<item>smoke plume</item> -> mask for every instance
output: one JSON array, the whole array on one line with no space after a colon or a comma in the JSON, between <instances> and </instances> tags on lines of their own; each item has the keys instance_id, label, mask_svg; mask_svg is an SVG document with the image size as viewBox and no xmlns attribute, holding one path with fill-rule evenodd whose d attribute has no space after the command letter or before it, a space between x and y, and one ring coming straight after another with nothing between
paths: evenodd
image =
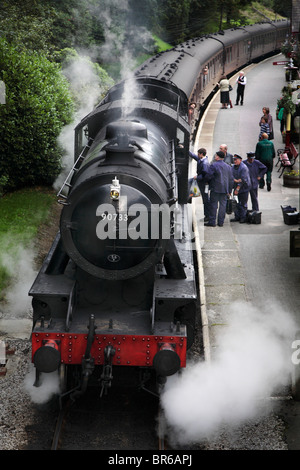
<instances>
[{"instance_id":1,"label":"smoke plume","mask_svg":"<svg viewBox=\"0 0 300 470\"><path fill-rule=\"evenodd\" d=\"M74 128L77 123L90 112L99 101L102 92L100 80L93 70L92 62L88 63L86 57L94 58L99 56L106 63L115 62L117 57L119 62L120 70L120 79L125 81L122 99L122 117L126 118L134 108L134 100L138 98L138 89L134 78L133 71L136 66L135 55L137 44L140 49L148 49L153 41L151 34L143 27L137 27L129 21L128 12L128 0L102 0L100 10L91 3L89 7L95 17L99 16L103 26L105 42L100 46L93 45L89 51L81 51L79 58L66 68L62 69L69 81L74 96L76 96L78 110L72 124L63 129L59 138L59 142L64 151L64 155L62 163L63 170L53 185L56 190L60 190L74 162Z\"/></svg>"},{"instance_id":2,"label":"smoke plume","mask_svg":"<svg viewBox=\"0 0 300 470\"><path fill-rule=\"evenodd\" d=\"M210 363L203 362L191 364L183 372L167 381L166 387L161 399L167 422L171 429L170 434L173 440L182 444L200 442L216 433L225 425L230 429L242 424L249 419L255 418L261 410L261 403L264 398L269 398L277 388L289 383L291 368L291 345L295 326L293 320L289 316L280 306L270 305L268 309L259 310L248 304L237 303L230 306L231 320L229 325L224 327L222 333L217 341L217 353Z\"/></svg>"},{"instance_id":3,"label":"smoke plume","mask_svg":"<svg viewBox=\"0 0 300 470\"><path fill-rule=\"evenodd\" d=\"M34 266L34 251L21 245L16 244L12 250L11 245L11 240L9 234L7 237L7 248L2 250L0 254L0 263L7 271L12 278L11 285L7 290L5 295L6 301L5 309L6 315L11 318L15 318L24 314L31 306L31 298L28 297L28 292L34 280L36 273ZM5 241L3 238L1 241L3 247L5 247Z\"/></svg>"},{"instance_id":4,"label":"smoke plume","mask_svg":"<svg viewBox=\"0 0 300 470\"><path fill-rule=\"evenodd\" d=\"M59 377L57 371L53 372L54 373L41 374L40 379L40 387L34 387L35 377L35 368L31 363L30 365L28 374L24 377L24 389L30 398L32 402L38 404L42 404L48 402L52 396L58 394L60 390L59 381Z\"/></svg>"}]
</instances>

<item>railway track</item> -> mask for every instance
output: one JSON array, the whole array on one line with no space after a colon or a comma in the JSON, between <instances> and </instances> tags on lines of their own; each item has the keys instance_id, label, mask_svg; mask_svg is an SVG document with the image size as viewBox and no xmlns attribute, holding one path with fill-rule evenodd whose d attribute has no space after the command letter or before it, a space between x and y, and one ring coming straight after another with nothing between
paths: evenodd
<instances>
[{"instance_id":1,"label":"railway track","mask_svg":"<svg viewBox=\"0 0 300 470\"><path fill-rule=\"evenodd\" d=\"M53 437L51 448L51 450L59 450L62 442L62 437L64 426L66 422L67 416L70 410L70 408L73 402L69 400L61 406L60 409L57 419Z\"/></svg>"},{"instance_id":2,"label":"railway track","mask_svg":"<svg viewBox=\"0 0 300 470\"><path fill-rule=\"evenodd\" d=\"M64 429L67 423L68 415L70 410L71 404L69 401L64 407L60 409L56 422L51 448L51 450L60 450L64 445L63 441L64 435ZM164 433L164 419L162 414L161 416L161 411L159 411L158 418L158 424L157 449L161 451L163 450L167 450L168 446L165 434Z\"/></svg>"},{"instance_id":3,"label":"railway track","mask_svg":"<svg viewBox=\"0 0 300 470\"><path fill-rule=\"evenodd\" d=\"M106 396L99 397L99 387L90 387L85 394L74 401L69 399L59 408L51 445L51 450L141 450L166 450L166 444L164 429L164 420L159 406L158 397L145 391L124 386L123 388L112 388Z\"/></svg>"}]
</instances>

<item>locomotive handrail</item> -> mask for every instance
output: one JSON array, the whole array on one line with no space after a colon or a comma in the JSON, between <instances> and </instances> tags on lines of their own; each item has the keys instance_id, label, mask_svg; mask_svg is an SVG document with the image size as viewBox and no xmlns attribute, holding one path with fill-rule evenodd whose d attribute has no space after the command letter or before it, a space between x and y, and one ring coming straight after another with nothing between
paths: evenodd
<instances>
[{"instance_id":1,"label":"locomotive handrail","mask_svg":"<svg viewBox=\"0 0 300 470\"><path fill-rule=\"evenodd\" d=\"M85 157L85 154L90 147L94 139L90 138L88 142L82 150L80 154L69 172L61 188L57 194L57 198L61 197L66 200L67 198L68 197L63 194L62 193L66 185L69 189L73 186L68 182L71 180L71 176L73 176L74 172L78 171L78 167L79 163L83 161ZM61 204L66 205L66 202L62 201L63 200L59 200L57 201Z\"/></svg>"},{"instance_id":2,"label":"locomotive handrail","mask_svg":"<svg viewBox=\"0 0 300 470\"><path fill-rule=\"evenodd\" d=\"M171 165L170 178L171 176L171 183L170 190L172 190L173 195L171 199L171 202L177 202L178 200L178 187L176 173L175 147L175 143L173 139L170 143L171 145L171 149L170 154L171 152L171 158L169 162Z\"/></svg>"},{"instance_id":3,"label":"locomotive handrail","mask_svg":"<svg viewBox=\"0 0 300 470\"><path fill-rule=\"evenodd\" d=\"M67 313L66 318L66 326L65 324L66 331L69 331L71 321L73 312L73 307L75 296L75 291L76 283L75 283L70 294L69 300Z\"/></svg>"}]
</instances>

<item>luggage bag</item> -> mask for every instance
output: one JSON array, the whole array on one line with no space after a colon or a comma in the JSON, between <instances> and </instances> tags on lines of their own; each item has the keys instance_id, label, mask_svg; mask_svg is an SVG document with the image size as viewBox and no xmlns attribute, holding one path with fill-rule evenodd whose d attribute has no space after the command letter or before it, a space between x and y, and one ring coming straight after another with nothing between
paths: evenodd
<instances>
[{"instance_id":1,"label":"luggage bag","mask_svg":"<svg viewBox=\"0 0 300 470\"><path fill-rule=\"evenodd\" d=\"M283 215L284 223L288 225L294 225L298 224L300 220L299 215L299 213L295 207L292 207L288 205L289 206L281 206L282 211Z\"/></svg>"},{"instance_id":2,"label":"luggage bag","mask_svg":"<svg viewBox=\"0 0 300 470\"><path fill-rule=\"evenodd\" d=\"M246 219L249 224L261 224L261 212L257 211L252 211L248 210L247 213Z\"/></svg>"}]
</instances>

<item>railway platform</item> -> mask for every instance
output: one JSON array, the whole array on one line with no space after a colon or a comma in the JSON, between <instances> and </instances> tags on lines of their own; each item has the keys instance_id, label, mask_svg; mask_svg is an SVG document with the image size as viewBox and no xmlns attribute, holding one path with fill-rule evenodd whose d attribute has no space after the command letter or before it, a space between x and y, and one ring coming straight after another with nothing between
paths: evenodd
<instances>
[{"instance_id":1,"label":"railway platform","mask_svg":"<svg viewBox=\"0 0 300 470\"><path fill-rule=\"evenodd\" d=\"M199 255L200 298L201 302L204 344L206 360L214 361L219 352L220 340L237 310L255 309L263 320L266 311L277 309L286 316L286 324L291 320L300 330L300 258L290 257L289 247L291 230L299 230L299 224L291 226L284 223L281 206L290 205L300 210L299 188L290 188L283 186L283 177L279 178L278 167L274 166L272 176L272 190L259 189L259 202L261 214L261 224L255 225L234 223L230 222L232 215L227 215L223 227L205 227L203 221L203 207L201 198L195 199L193 203L194 216L197 221L198 243L201 248ZM246 152L255 151L259 133L259 121L262 114L262 107L267 106L273 118L275 150L284 147L280 130L280 123L276 118L277 99L280 98L282 88L286 85L283 66L273 65L273 61L280 61L284 57L280 55L265 60L259 64L252 64L243 69L247 78L247 82L243 106L235 106L236 90L235 81L238 74L229 79L233 89L230 94L233 107L229 109L221 109L219 93L216 94L202 120L193 149L196 153L198 148L205 147L210 161L221 144L226 143L230 154L238 153L246 160ZM284 439L287 443L289 449L300 449L300 404L291 399L288 392L279 397L281 411L287 423ZM300 168L298 160L294 169ZM299 142L295 145L299 151ZM251 209L251 201L247 208Z\"/></svg>"}]
</instances>

